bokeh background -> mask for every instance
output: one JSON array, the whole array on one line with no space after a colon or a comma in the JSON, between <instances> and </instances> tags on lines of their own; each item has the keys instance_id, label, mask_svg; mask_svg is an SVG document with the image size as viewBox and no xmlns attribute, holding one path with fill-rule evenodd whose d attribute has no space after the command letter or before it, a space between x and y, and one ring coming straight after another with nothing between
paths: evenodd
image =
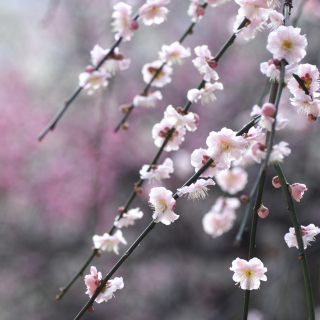
<instances>
[{"instance_id":1,"label":"bokeh background","mask_svg":"<svg viewBox=\"0 0 320 320\"><path fill-rule=\"evenodd\" d=\"M201 77L192 64L194 46L207 44L214 56L230 36L238 5L232 1L220 8L208 8L203 18L183 44L192 49L192 56L181 66L175 66L171 84L161 89L164 98L155 109L135 109L129 119L130 129L113 134L113 130L120 119L119 105L130 102L144 87L141 71L143 65L157 59L157 53L163 44L170 44L180 38L190 24L187 12L189 1L170 1L167 21L159 26L146 27L142 23L130 42L122 43L120 49L131 62L130 68L117 74L106 89L91 96L81 93L54 130L40 144L37 140L38 135L77 86L78 76L90 62L90 51L96 43L107 49L114 41L111 25L112 7L117 1L85 0L70 1L54 0L13 0L0 2L0 79L1 83L0 148L0 258L0 319L73 319L88 299L83 279L79 279L61 301L55 302L55 295L75 274L91 252L93 235L108 232L119 207L124 204L139 176L140 168L151 161L157 151L151 136L152 126L161 120L168 103L176 107L185 105L187 91L200 85ZM232 244L244 212L244 204L237 211L237 220L233 230L214 240L203 232L202 219L221 192L217 186L212 188L206 201L179 199L176 212L181 217L169 227L159 224L114 275L124 277L125 287L109 302L94 306L96 311L84 315L83 319L153 320L240 319L244 292L235 286L229 268L235 258L248 258L249 232L245 233L241 247L235 248ZM210 131L218 131L224 126L238 131L250 118L251 109L259 100L269 80L259 72L260 63L270 59L271 55L266 49L267 30L249 42L238 39L221 60L217 69L225 89L216 93L219 100L208 105L193 104L190 110L200 114L198 131L188 134L179 151L161 155L160 164L168 155L174 159L175 171L171 179L163 181L163 186L175 192L193 173L189 156L195 148L206 147L205 141ZM295 248L288 248L283 239L291 224L282 193L270 185L275 170L269 169L263 201L270 210L269 218L259 221L256 254L268 269L268 281L262 283L260 290L251 293L250 308L259 310L265 319L307 319L306 301L302 274ZM319 120L311 124L290 105L289 92L284 90L280 109L290 120L285 130L277 132L275 142L288 141L293 152L285 161L283 166L289 182L305 183L309 189L296 208L302 225L320 225L320 159ZM307 55L302 62L320 65L320 6L317 0L307 0L298 24L308 39ZM144 183L142 196L136 198L132 206L141 208L145 217L123 232L130 245L151 221L152 210L147 206L150 188L161 185ZM318 239L307 251L316 307L320 308L320 244ZM119 258L113 253L106 253L92 262L104 276ZM248 167L249 182L243 193L248 193L259 169L259 164ZM293 0L292 18L297 15L300 2ZM138 10L143 1L128 1ZM127 248L121 246L120 256Z\"/></svg>"}]
</instances>

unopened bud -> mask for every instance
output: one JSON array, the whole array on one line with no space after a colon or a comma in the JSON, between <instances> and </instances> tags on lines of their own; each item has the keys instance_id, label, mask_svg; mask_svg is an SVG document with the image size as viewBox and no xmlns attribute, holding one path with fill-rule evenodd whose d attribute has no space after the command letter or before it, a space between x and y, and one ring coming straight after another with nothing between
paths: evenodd
<instances>
[{"instance_id":1,"label":"unopened bud","mask_svg":"<svg viewBox=\"0 0 320 320\"><path fill-rule=\"evenodd\" d=\"M135 189L137 195L139 196L143 193L143 189L140 187L139 187Z\"/></svg>"},{"instance_id":2,"label":"unopened bud","mask_svg":"<svg viewBox=\"0 0 320 320\"><path fill-rule=\"evenodd\" d=\"M177 107L176 109L179 114L181 115L185 115L184 109L181 107Z\"/></svg>"},{"instance_id":3,"label":"unopened bud","mask_svg":"<svg viewBox=\"0 0 320 320\"><path fill-rule=\"evenodd\" d=\"M245 203L249 202L250 198L248 195L244 194L243 193L240 197L240 201L243 203Z\"/></svg>"},{"instance_id":4,"label":"unopened bud","mask_svg":"<svg viewBox=\"0 0 320 320\"><path fill-rule=\"evenodd\" d=\"M195 122L194 120L195 125L198 125L199 123L199 115L195 113L194 114L193 112L194 116Z\"/></svg>"},{"instance_id":5,"label":"unopened bud","mask_svg":"<svg viewBox=\"0 0 320 320\"><path fill-rule=\"evenodd\" d=\"M176 208L176 203L174 203L173 207L172 205L172 210L175 210Z\"/></svg>"},{"instance_id":6,"label":"unopened bud","mask_svg":"<svg viewBox=\"0 0 320 320\"><path fill-rule=\"evenodd\" d=\"M133 30L137 30L139 27L139 25L137 21L136 20L132 20L130 25L130 29Z\"/></svg>"},{"instance_id":7,"label":"unopened bud","mask_svg":"<svg viewBox=\"0 0 320 320\"><path fill-rule=\"evenodd\" d=\"M121 214L124 209L124 206L120 206L122 207L119 207L117 211L119 215L120 214Z\"/></svg>"},{"instance_id":8,"label":"unopened bud","mask_svg":"<svg viewBox=\"0 0 320 320\"><path fill-rule=\"evenodd\" d=\"M261 205L257 212L260 218L264 219L265 218L269 215L269 209L263 205Z\"/></svg>"},{"instance_id":9,"label":"unopened bud","mask_svg":"<svg viewBox=\"0 0 320 320\"><path fill-rule=\"evenodd\" d=\"M272 185L276 188L280 188L281 186L281 184L278 176L275 176L272 180Z\"/></svg>"},{"instance_id":10,"label":"unopened bud","mask_svg":"<svg viewBox=\"0 0 320 320\"><path fill-rule=\"evenodd\" d=\"M123 122L121 129L122 127L122 130L126 131L127 129L128 131L129 125L126 121L124 124Z\"/></svg>"},{"instance_id":11,"label":"unopened bud","mask_svg":"<svg viewBox=\"0 0 320 320\"><path fill-rule=\"evenodd\" d=\"M197 16L203 16L205 12L205 9L201 6L197 8L196 12Z\"/></svg>"},{"instance_id":12,"label":"unopened bud","mask_svg":"<svg viewBox=\"0 0 320 320\"><path fill-rule=\"evenodd\" d=\"M87 311L88 309L88 312L92 313L94 310L93 306L91 305L92 306L88 307Z\"/></svg>"},{"instance_id":13,"label":"unopened bud","mask_svg":"<svg viewBox=\"0 0 320 320\"><path fill-rule=\"evenodd\" d=\"M215 60L211 60L208 62L209 66L213 69L216 68L218 64L217 63Z\"/></svg>"},{"instance_id":14,"label":"unopened bud","mask_svg":"<svg viewBox=\"0 0 320 320\"><path fill-rule=\"evenodd\" d=\"M308 114L307 119L309 122L313 122L317 120L317 117L312 114Z\"/></svg>"},{"instance_id":15,"label":"unopened bud","mask_svg":"<svg viewBox=\"0 0 320 320\"><path fill-rule=\"evenodd\" d=\"M128 112L129 110L129 105L127 104L123 104L121 105L120 105L119 109L120 113L124 114Z\"/></svg>"},{"instance_id":16,"label":"unopened bud","mask_svg":"<svg viewBox=\"0 0 320 320\"><path fill-rule=\"evenodd\" d=\"M96 70L95 69L93 66L89 65L87 66L86 66L85 70L87 73L91 73Z\"/></svg>"}]
</instances>

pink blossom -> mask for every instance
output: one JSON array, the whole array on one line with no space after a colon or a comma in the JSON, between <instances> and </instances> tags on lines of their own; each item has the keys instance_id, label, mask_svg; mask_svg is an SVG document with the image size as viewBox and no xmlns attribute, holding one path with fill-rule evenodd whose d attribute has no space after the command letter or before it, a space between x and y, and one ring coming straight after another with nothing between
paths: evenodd
<instances>
[{"instance_id":1,"label":"pink blossom","mask_svg":"<svg viewBox=\"0 0 320 320\"><path fill-rule=\"evenodd\" d=\"M229 198L219 197L208 213L204 216L202 221L203 227L205 232L215 238L230 230L233 226L234 222L236 218L235 211L240 205L240 201L236 198Z\"/></svg>"},{"instance_id":2,"label":"pink blossom","mask_svg":"<svg viewBox=\"0 0 320 320\"><path fill-rule=\"evenodd\" d=\"M106 285L98 295L95 300L97 303L101 303L101 302L110 300L114 295L112 294L117 290L121 289L124 287L123 278L121 277L117 277L115 278L107 281ZM101 272L98 273L96 267L92 266L91 265L90 272L91 274L85 276L85 283L87 287L87 291L85 293L89 295L90 299L93 296L97 289L102 283L103 279L102 278Z\"/></svg>"},{"instance_id":3,"label":"pink blossom","mask_svg":"<svg viewBox=\"0 0 320 320\"><path fill-rule=\"evenodd\" d=\"M146 180L144 179L148 179L150 183L153 179L160 181L163 179L168 179L170 178L170 174L174 172L173 163L173 162L170 158L166 158L163 164L161 165L153 165L151 166L151 170L149 172L148 170L150 166L148 165L143 165L143 166L139 173L140 173L140 178Z\"/></svg>"},{"instance_id":4,"label":"pink blossom","mask_svg":"<svg viewBox=\"0 0 320 320\"><path fill-rule=\"evenodd\" d=\"M131 26L132 18L131 20L132 8L130 5L120 2L113 7L114 11L112 15L112 18L116 19L112 22L113 31L116 32L115 37L116 41L117 40L121 37L123 38L123 41L130 41L133 34L133 32Z\"/></svg>"},{"instance_id":5,"label":"pink blossom","mask_svg":"<svg viewBox=\"0 0 320 320\"><path fill-rule=\"evenodd\" d=\"M246 171L242 168L240 167L235 167L228 170L226 170L221 172L216 176L216 180L221 189L225 192L227 192L232 195L244 189L248 181L248 175Z\"/></svg>"},{"instance_id":6,"label":"pink blossom","mask_svg":"<svg viewBox=\"0 0 320 320\"><path fill-rule=\"evenodd\" d=\"M205 199L207 195L207 191L210 190L206 187L209 185L215 185L215 182L211 179L206 180L202 179L200 179L193 183L189 186L185 186L181 188L177 189L178 196L180 197L183 195L188 195L188 199L193 199L191 200L198 199Z\"/></svg>"},{"instance_id":7,"label":"pink blossom","mask_svg":"<svg viewBox=\"0 0 320 320\"><path fill-rule=\"evenodd\" d=\"M314 65L308 64L300 64L297 71L297 75L300 77L304 84L306 88L309 92L311 96L314 96L314 93L319 90L319 72L318 68ZM303 89L302 89L297 81L293 78L288 82L288 87L290 91L293 95L296 95L300 93L304 93Z\"/></svg>"},{"instance_id":8,"label":"pink blossom","mask_svg":"<svg viewBox=\"0 0 320 320\"><path fill-rule=\"evenodd\" d=\"M168 135L173 126L168 121L167 119L161 119L163 120L159 123L154 125L154 126L152 130L152 136L154 140L154 142L157 147L161 147L164 141ZM178 150L180 145L184 140L185 139L186 129L184 128L175 128L169 140L164 149L166 151Z\"/></svg>"},{"instance_id":9,"label":"pink blossom","mask_svg":"<svg viewBox=\"0 0 320 320\"><path fill-rule=\"evenodd\" d=\"M257 212L258 216L263 219L267 217L269 214L269 209L263 205L261 205Z\"/></svg>"},{"instance_id":10,"label":"pink blossom","mask_svg":"<svg viewBox=\"0 0 320 320\"><path fill-rule=\"evenodd\" d=\"M250 115L253 116L257 115L261 115L261 117L259 123L260 126L270 132L271 132L273 123L274 121L274 115L276 110L274 104L270 103L265 103L261 108L257 105L254 106ZM278 114L275 128L276 130L280 130L284 128L288 120L288 119L283 118L282 115Z\"/></svg>"},{"instance_id":11,"label":"pink blossom","mask_svg":"<svg viewBox=\"0 0 320 320\"><path fill-rule=\"evenodd\" d=\"M265 141L265 133L262 132L262 128L259 126L255 127L251 127L247 133L245 133L242 135L245 140L251 142L249 143L256 142L261 142L261 143ZM241 164L237 164L238 167Z\"/></svg>"},{"instance_id":12,"label":"pink blossom","mask_svg":"<svg viewBox=\"0 0 320 320\"><path fill-rule=\"evenodd\" d=\"M305 48L307 45L307 40L305 36L300 35L301 28L295 28L291 26L281 26L274 31L269 34L268 39L267 49L273 54L273 58L278 60L285 59L289 64L299 62L306 54Z\"/></svg>"},{"instance_id":13,"label":"pink blossom","mask_svg":"<svg viewBox=\"0 0 320 320\"><path fill-rule=\"evenodd\" d=\"M172 67L168 65L164 65L159 73L153 81L151 85L152 86L158 87L162 87L171 82L171 76L173 71ZM160 60L156 60L156 61L144 65L142 69L143 79L145 83L149 83L153 78L157 72L158 69L162 66L163 62Z\"/></svg>"},{"instance_id":14,"label":"pink blossom","mask_svg":"<svg viewBox=\"0 0 320 320\"><path fill-rule=\"evenodd\" d=\"M224 161L224 159L220 159L216 160L216 156L212 150L207 150L200 148L195 150L194 150L192 154L191 155L191 165L195 167L195 172L199 171L200 168L211 158L214 160L210 166L199 176L201 177L212 177L222 170L229 168L229 162Z\"/></svg>"},{"instance_id":15,"label":"pink blossom","mask_svg":"<svg viewBox=\"0 0 320 320\"><path fill-rule=\"evenodd\" d=\"M88 72L84 72L79 75L79 86L88 91L88 95L92 95L93 94L101 87L105 87L109 84L108 83L107 79L110 78L110 74L104 71L100 71L96 70L98 71Z\"/></svg>"},{"instance_id":16,"label":"pink blossom","mask_svg":"<svg viewBox=\"0 0 320 320\"><path fill-rule=\"evenodd\" d=\"M257 19L259 19L265 21L268 19L268 11L267 9L269 8L268 1L266 0L235 0L236 3L240 5L238 12L240 15L244 16L250 20Z\"/></svg>"},{"instance_id":17,"label":"pink blossom","mask_svg":"<svg viewBox=\"0 0 320 320\"><path fill-rule=\"evenodd\" d=\"M270 153L269 162L282 162L284 158L284 156L288 156L291 152L291 148L288 148L288 143L283 141L278 144L275 145L274 144ZM263 158L264 159L265 159L267 151L267 147L264 145L260 143L255 143L251 148L253 157L259 164Z\"/></svg>"},{"instance_id":18,"label":"pink blossom","mask_svg":"<svg viewBox=\"0 0 320 320\"><path fill-rule=\"evenodd\" d=\"M279 26L284 25L284 18L283 14L280 13L274 10L269 10L269 17L271 22L268 25L268 29L269 27L272 31L278 28Z\"/></svg>"},{"instance_id":19,"label":"pink blossom","mask_svg":"<svg viewBox=\"0 0 320 320\"><path fill-rule=\"evenodd\" d=\"M240 283L241 289L246 290L250 290L259 289L260 285L260 281L267 281L267 278L265 274L267 271L260 259L256 258L253 258L248 261L238 258L232 262L232 267L229 269L234 272L233 279L236 283Z\"/></svg>"},{"instance_id":20,"label":"pink blossom","mask_svg":"<svg viewBox=\"0 0 320 320\"><path fill-rule=\"evenodd\" d=\"M315 236L320 233L320 228L317 227L313 224L311 224L307 226L301 226L300 231L302 237L304 248L305 250L309 244L310 241L315 241ZM289 233L286 234L284 238L289 248L290 247L294 247L298 248L298 245L295 230L292 226L290 229L289 227Z\"/></svg>"},{"instance_id":21,"label":"pink blossom","mask_svg":"<svg viewBox=\"0 0 320 320\"><path fill-rule=\"evenodd\" d=\"M118 217L116 217L114 224L117 228L127 227L130 225L134 225L134 221L143 217L143 212L139 209L141 208L135 208L129 210L125 213L122 215L121 219L118 220Z\"/></svg>"},{"instance_id":22,"label":"pink blossom","mask_svg":"<svg viewBox=\"0 0 320 320\"><path fill-rule=\"evenodd\" d=\"M222 157L226 159L227 161L231 161L235 159L240 159L242 154L245 152L246 140L241 136L236 136L236 132L226 128L222 128L221 131L217 132L212 131L209 135L206 141L207 146L215 151L217 155Z\"/></svg>"},{"instance_id":23,"label":"pink blossom","mask_svg":"<svg viewBox=\"0 0 320 320\"><path fill-rule=\"evenodd\" d=\"M118 47L116 47L113 52L108 58L102 65L99 69L100 70L104 70L108 73L112 74L113 75L119 70L125 70L129 68L131 60L129 59L124 59L123 55L120 52ZM91 56L91 60L94 66L97 66L102 59L109 53L110 49L102 49L99 45L95 45L95 46L91 52L90 51Z\"/></svg>"},{"instance_id":24,"label":"pink blossom","mask_svg":"<svg viewBox=\"0 0 320 320\"><path fill-rule=\"evenodd\" d=\"M251 20L247 22L245 26L242 29L238 30L239 27L243 20L244 20L245 16L238 14L235 21L234 26L234 30L233 28L234 33L239 34L243 37L244 40L248 41L251 39L255 38L257 31L261 31L265 28L266 24L265 20L264 20L257 18Z\"/></svg>"},{"instance_id":25,"label":"pink blossom","mask_svg":"<svg viewBox=\"0 0 320 320\"><path fill-rule=\"evenodd\" d=\"M136 107L143 107L147 108L151 107L155 107L156 101L158 100L162 100L163 97L160 91L156 91L152 93L140 94L142 95L136 95L133 100L133 105Z\"/></svg>"},{"instance_id":26,"label":"pink blossom","mask_svg":"<svg viewBox=\"0 0 320 320\"><path fill-rule=\"evenodd\" d=\"M183 46L177 41L169 45L163 45L160 52L158 53L159 55L159 59L165 61L171 65L176 63L181 64L183 60L181 59L191 56L190 49L191 48L186 48Z\"/></svg>"},{"instance_id":27,"label":"pink blossom","mask_svg":"<svg viewBox=\"0 0 320 320\"><path fill-rule=\"evenodd\" d=\"M169 105L164 113L164 119L166 119L171 125L176 127L177 128L182 128L184 125L188 131L195 131L197 128L197 118L194 113L190 112L186 113L185 115L182 109L181 112L180 112L175 109L174 109L172 105Z\"/></svg>"},{"instance_id":28,"label":"pink blossom","mask_svg":"<svg viewBox=\"0 0 320 320\"><path fill-rule=\"evenodd\" d=\"M205 81L210 81L212 78L214 81L219 79L219 77L217 73L212 67L216 65L214 59L214 58L211 54L210 50L209 50L207 45L203 45L201 46L197 46L194 50L195 53L198 57L192 61L194 65L198 70L204 77L203 77Z\"/></svg>"},{"instance_id":29,"label":"pink blossom","mask_svg":"<svg viewBox=\"0 0 320 320\"><path fill-rule=\"evenodd\" d=\"M94 235L93 238L94 245L95 249L101 249L102 251L106 251L110 252L113 251L117 254L119 254L119 249L118 247L120 242L126 245L127 243L122 234L122 231L118 230L112 235L108 235L110 234L106 233L102 236Z\"/></svg>"},{"instance_id":30,"label":"pink blossom","mask_svg":"<svg viewBox=\"0 0 320 320\"><path fill-rule=\"evenodd\" d=\"M249 310L247 320L265 320L265 319L262 313L259 311L255 309L251 309L253 310Z\"/></svg>"},{"instance_id":31,"label":"pink blossom","mask_svg":"<svg viewBox=\"0 0 320 320\"><path fill-rule=\"evenodd\" d=\"M191 2L188 9L187 13L190 17L191 16L193 22L199 22L202 18L204 14L204 9L199 1L200 0L190 0Z\"/></svg>"},{"instance_id":32,"label":"pink blossom","mask_svg":"<svg viewBox=\"0 0 320 320\"><path fill-rule=\"evenodd\" d=\"M307 95L303 92L298 92L294 98L290 98L292 106L300 107L297 111L297 112L308 116L308 121L314 121L319 117L320 109L320 100L318 99L313 99L308 95Z\"/></svg>"},{"instance_id":33,"label":"pink blossom","mask_svg":"<svg viewBox=\"0 0 320 320\"><path fill-rule=\"evenodd\" d=\"M280 81L280 67L281 65L279 60L276 60L272 59L267 62L264 62L260 64L260 71L268 77L270 77L270 81ZM290 64L285 66L285 77L284 79L286 83L292 78L292 74L296 72L298 67L298 66L295 62L294 64Z\"/></svg>"},{"instance_id":34,"label":"pink blossom","mask_svg":"<svg viewBox=\"0 0 320 320\"><path fill-rule=\"evenodd\" d=\"M179 218L179 215L176 215L173 211L176 205L176 201L172 196L172 192L168 190L163 187L157 187L151 189L149 196L149 200L150 206L155 210L152 217L156 223L161 222L166 225L169 225Z\"/></svg>"},{"instance_id":35,"label":"pink blossom","mask_svg":"<svg viewBox=\"0 0 320 320\"><path fill-rule=\"evenodd\" d=\"M294 199L298 202L300 202L300 201L303 196L304 192L308 190L305 184L295 183L289 187L289 191Z\"/></svg>"},{"instance_id":36,"label":"pink blossom","mask_svg":"<svg viewBox=\"0 0 320 320\"><path fill-rule=\"evenodd\" d=\"M273 177L272 181L272 185L276 188L280 188L282 186L280 182L280 180L278 176L274 176L276 177Z\"/></svg>"},{"instance_id":37,"label":"pink blossom","mask_svg":"<svg viewBox=\"0 0 320 320\"><path fill-rule=\"evenodd\" d=\"M202 104L205 104L216 101L216 97L213 91L218 90L223 90L223 84L219 82L212 83L208 82L206 82L204 87L199 90L200 89L192 89L188 91L187 96L188 100L192 102L196 102L201 99Z\"/></svg>"},{"instance_id":38,"label":"pink blossom","mask_svg":"<svg viewBox=\"0 0 320 320\"><path fill-rule=\"evenodd\" d=\"M147 0L147 1L139 10L139 14L142 19L144 24L148 26L152 25L153 24L161 24L166 18L166 16L169 11L168 9L164 7L164 6L170 2L169 0Z\"/></svg>"}]
</instances>

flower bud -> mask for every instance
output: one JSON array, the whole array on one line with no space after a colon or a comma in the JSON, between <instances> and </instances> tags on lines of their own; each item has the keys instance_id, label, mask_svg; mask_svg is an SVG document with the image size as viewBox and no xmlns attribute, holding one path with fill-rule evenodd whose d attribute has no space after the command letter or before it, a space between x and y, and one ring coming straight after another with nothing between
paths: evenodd
<instances>
[{"instance_id":1,"label":"flower bud","mask_svg":"<svg viewBox=\"0 0 320 320\"><path fill-rule=\"evenodd\" d=\"M88 310L88 312L92 313L94 310L93 306L91 306L93 305L89 306L87 310Z\"/></svg>"},{"instance_id":2,"label":"flower bud","mask_svg":"<svg viewBox=\"0 0 320 320\"><path fill-rule=\"evenodd\" d=\"M203 16L205 12L205 9L201 6L197 8L196 12L197 16Z\"/></svg>"},{"instance_id":3,"label":"flower bud","mask_svg":"<svg viewBox=\"0 0 320 320\"><path fill-rule=\"evenodd\" d=\"M122 127L122 130L126 131L127 129L128 131L129 125L126 121L124 124L123 122L121 129Z\"/></svg>"},{"instance_id":4,"label":"flower bud","mask_svg":"<svg viewBox=\"0 0 320 320\"><path fill-rule=\"evenodd\" d=\"M209 66L213 69L216 68L218 64L217 63L215 60L212 60L208 62Z\"/></svg>"},{"instance_id":5,"label":"flower bud","mask_svg":"<svg viewBox=\"0 0 320 320\"><path fill-rule=\"evenodd\" d=\"M243 203L245 203L249 202L250 198L248 195L244 194L243 193L240 197L240 201Z\"/></svg>"},{"instance_id":6,"label":"flower bud","mask_svg":"<svg viewBox=\"0 0 320 320\"><path fill-rule=\"evenodd\" d=\"M121 105L120 105L119 109L120 113L124 114L128 112L129 110L129 105L127 104L123 104Z\"/></svg>"},{"instance_id":7,"label":"flower bud","mask_svg":"<svg viewBox=\"0 0 320 320\"><path fill-rule=\"evenodd\" d=\"M122 207L119 207L117 211L119 215L121 214L124 209L124 206L120 206Z\"/></svg>"},{"instance_id":8,"label":"flower bud","mask_svg":"<svg viewBox=\"0 0 320 320\"><path fill-rule=\"evenodd\" d=\"M257 212L260 218L264 219L265 218L269 215L269 209L263 205L261 205Z\"/></svg>"},{"instance_id":9,"label":"flower bud","mask_svg":"<svg viewBox=\"0 0 320 320\"><path fill-rule=\"evenodd\" d=\"M133 30L137 30L139 27L139 25L137 21L136 20L132 20L131 22L130 29Z\"/></svg>"},{"instance_id":10,"label":"flower bud","mask_svg":"<svg viewBox=\"0 0 320 320\"><path fill-rule=\"evenodd\" d=\"M300 202L301 198L303 197L304 191L305 191L309 190L307 189L305 184L295 183L289 187L289 191L294 199L298 202Z\"/></svg>"},{"instance_id":11,"label":"flower bud","mask_svg":"<svg viewBox=\"0 0 320 320\"><path fill-rule=\"evenodd\" d=\"M281 184L278 176L274 176L276 177L273 177L272 181L272 185L276 188L280 188L281 186Z\"/></svg>"},{"instance_id":12,"label":"flower bud","mask_svg":"<svg viewBox=\"0 0 320 320\"><path fill-rule=\"evenodd\" d=\"M89 65L87 66L86 66L85 70L87 73L91 73L96 70L95 69L93 66Z\"/></svg>"},{"instance_id":13,"label":"flower bud","mask_svg":"<svg viewBox=\"0 0 320 320\"><path fill-rule=\"evenodd\" d=\"M316 116L312 114L308 114L307 119L309 122L313 122L317 120L317 117Z\"/></svg>"}]
</instances>

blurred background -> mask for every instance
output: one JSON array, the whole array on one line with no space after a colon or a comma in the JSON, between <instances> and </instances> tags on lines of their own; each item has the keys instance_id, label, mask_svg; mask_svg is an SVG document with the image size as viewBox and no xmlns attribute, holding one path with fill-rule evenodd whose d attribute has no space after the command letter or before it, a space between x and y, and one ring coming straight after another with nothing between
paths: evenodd
<instances>
[{"instance_id":1,"label":"blurred background","mask_svg":"<svg viewBox=\"0 0 320 320\"><path fill-rule=\"evenodd\" d=\"M166 105L185 106L187 90L199 86L201 77L192 64L194 46L206 44L214 56L230 36L238 5L232 1L221 7L207 9L203 18L182 44L191 48L192 56L181 66L175 66L171 84L160 89L164 96L155 109L135 108L128 120L130 129L116 133L112 132L121 118L119 106L132 100L144 87L141 71L144 64L156 60L162 45L176 42L192 22L187 14L189 1L170 1L168 19L159 26L146 27L141 23L132 40L121 44L120 51L132 61L129 70L118 72L107 88L89 96L83 91L53 131L40 142L36 139L78 84L78 76L90 62L90 52L96 43L108 49L115 40L110 26L113 5L118 1L84 0L71 1L47 0L13 0L0 2L0 79L1 83L0 150L0 236L1 320L20 318L37 320L58 319L73 319L88 300L83 278L79 279L60 302L54 301L59 288L66 285L91 253L93 234L101 235L109 230L120 206L124 205L139 175L142 165L150 163L157 151L151 136L152 125L161 121ZM169 227L159 224L114 275L124 277L125 286L109 303L94 304L94 313L86 313L82 319L155 320L241 319L244 291L236 287L229 269L234 258L248 259L249 233L245 233L240 247L232 247L245 208L243 204L237 211L237 219L233 229L215 240L203 232L202 219L222 193L217 185L211 189L205 201L178 199L176 212L181 217ZM194 173L189 156L195 148L206 148L205 142L209 132L227 127L236 131L249 121L252 106L258 102L268 80L260 71L260 63L272 58L266 47L268 29L249 42L238 39L221 60L217 69L225 90L217 92L217 101L208 105L193 104L190 110L201 116L197 132L188 133L178 152L163 153L159 163L169 156L174 160L175 171L170 180L164 180L162 185L174 192ZM268 219L259 220L256 253L268 269L268 281L261 284L261 289L251 293L250 308L261 314L251 319L307 319L305 292L297 248L288 248L283 239L291 224L281 190L272 188L271 180L275 173L270 166L262 202L271 210ZM304 183L309 187L300 204L295 202L301 225L320 224L320 160L319 121L310 123L290 105L288 90L284 90L280 110L290 120L285 130L276 133L275 142L288 141L293 152L285 161L283 167L290 183ZM302 63L320 64L320 7L317 0L307 0L298 23L308 40L307 55ZM131 208L140 207L145 216L132 227L122 230L130 245L150 222L152 213L147 201L150 189L161 184L144 182L142 195L134 200ZM306 250L310 269L316 308L320 308L320 239ZM104 277L119 258L113 253L104 253L92 262ZM259 168L258 163L248 167L249 181L243 193L249 193ZM143 1L127 1L137 10ZM297 15L299 2L294 1L293 18ZM120 245L120 256L125 252L126 246Z\"/></svg>"}]
</instances>

